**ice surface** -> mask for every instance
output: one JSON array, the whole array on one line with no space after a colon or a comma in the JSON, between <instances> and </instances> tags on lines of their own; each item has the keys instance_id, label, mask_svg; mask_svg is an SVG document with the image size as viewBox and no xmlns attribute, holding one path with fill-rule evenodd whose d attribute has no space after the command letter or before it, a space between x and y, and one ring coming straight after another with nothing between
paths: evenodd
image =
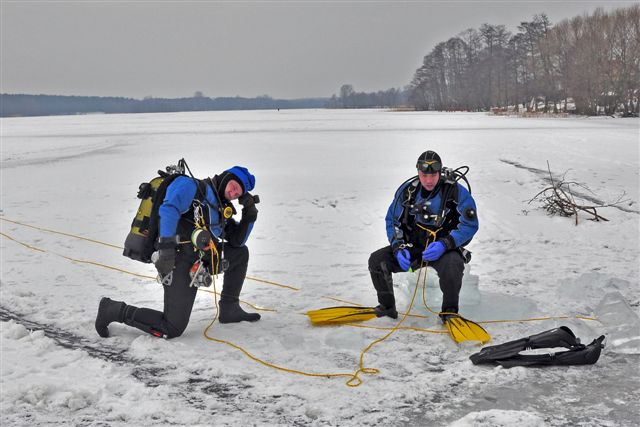
<instances>
[{"instance_id":1,"label":"ice surface","mask_svg":"<svg viewBox=\"0 0 640 427\"><path fill-rule=\"evenodd\" d=\"M537 307L534 301L518 296L484 291L480 292L480 277L471 272L472 264L466 264L463 279L463 283L460 295L460 313L464 316L479 320L510 319L521 319L533 316L537 312ZM430 310L437 311L441 310L442 296L439 286L439 279L436 271L431 268L425 268L422 272L400 273L394 275L394 285L398 288L399 307L406 307L411 300L416 284L418 284L418 290L412 311L422 314L433 314ZM426 290L423 302L423 288L425 280L425 269L426 271Z\"/></svg>"},{"instance_id":2,"label":"ice surface","mask_svg":"<svg viewBox=\"0 0 640 427\"><path fill-rule=\"evenodd\" d=\"M637 314L633 311L621 293L617 291L607 293L596 307L595 312L599 320L606 326L607 342L609 350L620 353L633 354L640 354L640 319Z\"/></svg>"},{"instance_id":3,"label":"ice surface","mask_svg":"<svg viewBox=\"0 0 640 427\"><path fill-rule=\"evenodd\" d=\"M462 288L461 312L474 320L505 320L525 317L570 316L539 321L484 324L496 344L567 324L585 342L607 331L600 322L575 319L573 315L591 315L605 293L618 290L637 315L640 301L638 121L606 118L520 119L473 113L402 113L372 110L312 110L306 111L253 111L16 118L0 118L1 209L3 217L121 245L138 206L137 187L161 167L185 157L196 176L210 176L238 163L247 167L257 176L256 191L261 197L259 218L248 244L251 254L248 274L300 288L294 291L248 280L241 299L266 309L259 323L239 325L213 325L209 335L239 345L255 357L281 367L315 373L355 373L362 349L389 331L349 326L320 328L309 325L305 310L340 304L329 297L370 306L377 302L366 265L370 253L387 244L383 217L397 187L414 172L415 158L426 149L436 149L448 166L470 165L470 177L481 227L469 248L474 254ZM363 358L365 367L380 369L379 375L361 374L363 386L348 388L345 377L311 377L275 370L252 360L236 348L203 339L202 332L216 314L211 294L199 291L186 333L177 340L158 340L122 325L113 325L111 339L98 338L92 325L101 295L140 306L162 308L163 298L158 283L92 265L72 263L57 254L100 262L137 273L154 275L153 267L125 259L119 250L2 221L2 233L49 252L37 252L3 237L0 243L1 425L341 425L446 425L454 421L523 424L541 417L548 426L635 426L640 415L639 355L613 352L608 346L595 366L507 369L473 366L467 357L478 349L455 345L446 335L403 329L370 350ZM559 173L571 168L571 179L589 186L598 195L611 201L624 190L630 200L623 210L611 207L601 212L610 222L581 221L576 227L571 219L550 217L526 202L545 186L546 160ZM408 304L417 277L403 273L394 277L400 310ZM405 326L443 330L435 316L407 318ZM441 296L433 270L425 298L430 307L438 309ZM384 317L361 324L378 328L393 328L395 321ZM413 312L426 314L420 293Z\"/></svg>"},{"instance_id":4,"label":"ice surface","mask_svg":"<svg viewBox=\"0 0 640 427\"><path fill-rule=\"evenodd\" d=\"M477 427L481 426L504 427L510 427L514 426L523 427L540 427L548 425L543 418L533 413L521 411L495 410L480 412L471 412L461 419L449 424L449 427Z\"/></svg>"}]
</instances>

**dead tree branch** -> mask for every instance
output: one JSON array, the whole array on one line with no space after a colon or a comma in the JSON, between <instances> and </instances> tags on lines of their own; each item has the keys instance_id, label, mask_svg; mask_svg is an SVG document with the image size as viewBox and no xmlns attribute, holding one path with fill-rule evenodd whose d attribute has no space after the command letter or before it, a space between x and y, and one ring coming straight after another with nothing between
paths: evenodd
<instances>
[{"instance_id":1,"label":"dead tree branch","mask_svg":"<svg viewBox=\"0 0 640 427\"><path fill-rule=\"evenodd\" d=\"M571 190L571 186L577 186L594 194L586 185L571 181L565 181L567 171L563 174L562 178L558 180L554 178L550 168L549 162L547 161L550 182L551 186L544 189L537 193L533 198L529 200L528 204L537 201L542 203L542 207L551 216L556 215L575 218L575 224L578 225L578 217L579 212L586 213L589 220L598 221L610 221L596 211L598 209L608 207L612 207L625 202L623 199L625 192L615 202L607 204L585 205L577 202L573 192Z\"/></svg>"}]
</instances>

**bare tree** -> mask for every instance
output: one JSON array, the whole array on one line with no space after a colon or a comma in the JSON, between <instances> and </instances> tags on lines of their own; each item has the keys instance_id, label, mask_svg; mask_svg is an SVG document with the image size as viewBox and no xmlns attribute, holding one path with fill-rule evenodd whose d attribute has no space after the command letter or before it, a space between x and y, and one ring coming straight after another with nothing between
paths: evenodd
<instances>
[{"instance_id":1,"label":"bare tree","mask_svg":"<svg viewBox=\"0 0 640 427\"><path fill-rule=\"evenodd\" d=\"M343 108L351 108L354 106L353 99L354 90L352 84L343 84L340 89L340 100Z\"/></svg>"},{"instance_id":2,"label":"bare tree","mask_svg":"<svg viewBox=\"0 0 640 427\"><path fill-rule=\"evenodd\" d=\"M553 26L544 12L535 16L529 21L520 22L517 33L512 35L501 25L483 24L479 30L469 29L437 45L424 57L422 65L416 71L409 87L409 99L417 109L453 109L486 110L494 107L523 106L529 111L536 111L541 104L544 112L566 110L573 100L576 112L582 114L612 114L620 110L626 115L637 115L639 110L640 82L640 5L636 5L609 13L600 8L590 15L581 15Z\"/></svg>"}]
</instances>

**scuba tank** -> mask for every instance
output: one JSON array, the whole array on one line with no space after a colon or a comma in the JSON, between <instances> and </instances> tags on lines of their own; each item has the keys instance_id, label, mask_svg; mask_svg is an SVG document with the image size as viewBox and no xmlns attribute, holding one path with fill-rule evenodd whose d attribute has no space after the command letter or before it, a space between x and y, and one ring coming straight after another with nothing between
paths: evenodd
<instances>
[{"instance_id":1,"label":"scuba tank","mask_svg":"<svg viewBox=\"0 0 640 427\"><path fill-rule=\"evenodd\" d=\"M177 165L166 166L165 171L158 170L158 176L147 182L140 184L137 196L141 201L135 216L132 222L130 230L125 240L123 255L132 259L146 263L152 263L151 256L154 251L154 247L159 231L159 223L158 210L164 199L167 187L176 178L180 176L185 176L185 160L181 159Z\"/></svg>"}]
</instances>

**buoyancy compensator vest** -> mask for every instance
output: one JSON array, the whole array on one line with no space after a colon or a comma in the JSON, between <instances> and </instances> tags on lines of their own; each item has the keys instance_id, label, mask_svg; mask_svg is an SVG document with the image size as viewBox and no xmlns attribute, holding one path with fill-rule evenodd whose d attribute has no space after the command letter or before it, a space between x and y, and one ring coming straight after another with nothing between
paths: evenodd
<instances>
[{"instance_id":1,"label":"buoyancy compensator vest","mask_svg":"<svg viewBox=\"0 0 640 427\"><path fill-rule=\"evenodd\" d=\"M471 195L471 186L466 176L469 170L469 166L462 166L455 169L443 168L441 172L441 179L434 191L439 191L441 194L439 206L433 206L430 200L424 200L420 203L416 203L417 193L421 191L421 185L417 175L404 182L411 182L407 186L402 197L403 212L401 221L407 235L413 236L412 244L417 248L423 248L429 235L419 230L424 227L432 231L439 230L437 238L448 233L457 227L459 221L457 212L458 196L458 182L463 181ZM466 246L471 240L465 242L460 246ZM462 254L466 261L470 256Z\"/></svg>"}]
</instances>

